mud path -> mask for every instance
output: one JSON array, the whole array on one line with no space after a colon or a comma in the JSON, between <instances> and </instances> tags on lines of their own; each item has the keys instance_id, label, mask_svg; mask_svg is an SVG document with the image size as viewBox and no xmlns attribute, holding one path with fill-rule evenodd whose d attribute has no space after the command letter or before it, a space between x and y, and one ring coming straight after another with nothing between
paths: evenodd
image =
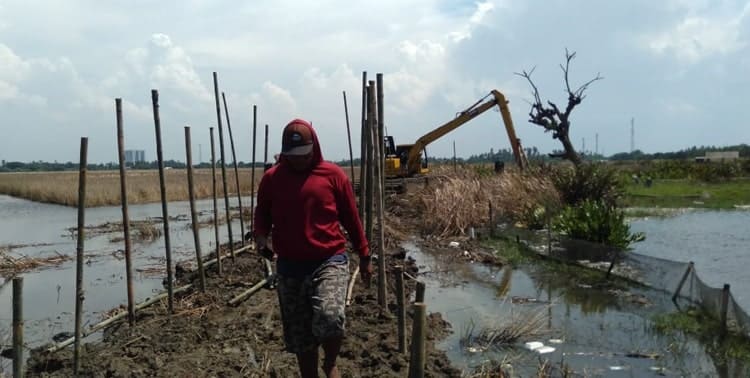
<instances>
[{"instance_id":1,"label":"mud path","mask_svg":"<svg viewBox=\"0 0 750 378\"><path fill-rule=\"evenodd\" d=\"M264 289L235 307L226 305L230 299L262 279L263 269L261 259L252 252L237 256L236 261L226 260L224 274L219 277L213 265L207 275L207 289L205 293L193 292L175 298L175 315L166 315L166 300L138 313L136 326L131 328L126 323L119 323L105 332L102 341L85 343L82 349L81 376L137 377L168 376L229 376L286 377L297 376L296 357L284 351L280 315L275 291ZM366 291L359 282L355 287L353 303L347 310L347 335L338 360L339 369L344 377L368 377L405 376L408 371L408 355L398 354L395 289L392 275L389 279L389 309L381 310L377 303L377 279L373 276L373 286ZM445 353L436 349L434 344L450 332L450 326L437 314L429 314L426 375L434 377L460 376L460 372L451 367ZM33 350L27 371L30 376L55 377L72 376L73 354L70 347L52 354ZM407 271L416 272L416 267L400 253L388 256L388 265L405 264ZM407 310L407 335L411 329L411 311ZM407 292L414 291L414 282L407 279Z\"/></svg>"}]
</instances>

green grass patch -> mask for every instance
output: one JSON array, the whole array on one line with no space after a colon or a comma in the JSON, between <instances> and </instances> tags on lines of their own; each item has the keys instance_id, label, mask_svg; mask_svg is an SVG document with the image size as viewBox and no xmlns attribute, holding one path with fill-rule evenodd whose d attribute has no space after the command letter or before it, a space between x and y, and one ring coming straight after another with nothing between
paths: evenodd
<instances>
[{"instance_id":1,"label":"green grass patch","mask_svg":"<svg viewBox=\"0 0 750 378\"><path fill-rule=\"evenodd\" d=\"M497 237L484 240L483 242L484 246L492 249L496 251L496 255L506 263L516 267L524 263L532 261L534 258L533 252L526 249L526 247L507 237Z\"/></svg>"},{"instance_id":2,"label":"green grass patch","mask_svg":"<svg viewBox=\"0 0 750 378\"><path fill-rule=\"evenodd\" d=\"M707 352L717 359L724 361L731 359L740 360L744 362L750 362L750 338L743 335L729 332L724 338L719 338L720 328L720 322L701 309L695 308L690 308L685 311L658 315L653 318L653 326L655 330L668 334L680 332L697 337L707 347Z\"/></svg>"},{"instance_id":3,"label":"green grass patch","mask_svg":"<svg viewBox=\"0 0 750 378\"><path fill-rule=\"evenodd\" d=\"M719 209L730 209L737 205L750 205L750 179L744 178L718 183L709 183L691 180L655 180L651 186L647 187L642 184L629 184L626 188L625 205L629 207L657 207L680 208L689 207Z\"/></svg>"}]
</instances>

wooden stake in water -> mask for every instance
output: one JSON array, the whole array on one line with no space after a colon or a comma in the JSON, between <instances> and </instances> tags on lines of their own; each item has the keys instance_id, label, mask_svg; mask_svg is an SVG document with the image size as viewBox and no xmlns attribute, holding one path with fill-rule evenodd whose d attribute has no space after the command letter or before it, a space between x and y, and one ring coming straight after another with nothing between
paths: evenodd
<instances>
[{"instance_id":1,"label":"wooden stake in water","mask_svg":"<svg viewBox=\"0 0 750 378\"><path fill-rule=\"evenodd\" d=\"M13 295L12 299L13 313L12 323L13 329L13 378L19 378L23 377L23 363L24 359L23 346L23 330L24 325L23 316L23 298L22 294L23 290L23 277L15 277L13 280Z\"/></svg>"},{"instance_id":2,"label":"wooden stake in water","mask_svg":"<svg viewBox=\"0 0 750 378\"><path fill-rule=\"evenodd\" d=\"M119 158L120 169L121 195L121 199L123 223L123 228L125 248L126 278L128 309L128 319L130 326L134 326L135 320L134 299L132 277L132 268L130 228L128 209L128 204L126 178L126 165L124 149L125 149L124 143L123 126L122 107L121 98L115 99Z\"/></svg>"},{"instance_id":3,"label":"wooden stake in water","mask_svg":"<svg viewBox=\"0 0 750 378\"><path fill-rule=\"evenodd\" d=\"M198 217L195 202L193 171L192 160L190 127L186 126L185 132L186 159L188 182L189 199L191 211L192 225L195 247L200 283L200 290L205 292L205 275L203 267L203 263L201 253L201 246L199 232Z\"/></svg>"},{"instance_id":4,"label":"wooden stake in water","mask_svg":"<svg viewBox=\"0 0 750 378\"><path fill-rule=\"evenodd\" d=\"M80 357L81 325L84 295L83 288L83 270L85 230L85 210L86 188L87 162L87 151L88 139L84 136L81 140L80 151L79 176L78 211L77 238L76 259L76 295L75 318L74 364L74 376L78 376L80 365Z\"/></svg>"},{"instance_id":5,"label":"wooden stake in water","mask_svg":"<svg viewBox=\"0 0 750 378\"><path fill-rule=\"evenodd\" d=\"M343 91L343 97L345 112L345 116L347 131L348 142L350 159L351 179L352 184L355 180L355 175L353 159L352 143L351 138L349 119L348 110L347 100L345 91Z\"/></svg>"},{"instance_id":6,"label":"wooden stake in water","mask_svg":"<svg viewBox=\"0 0 750 378\"><path fill-rule=\"evenodd\" d=\"M236 185L237 189L238 205L240 214L240 223L241 231L240 235L244 235L245 226L244 225L244 215L241 197L241 193L237 162L230 120L228 110L227 104L224 92L222 92L222 98L224 106L228 132L229 134L230 144L233 161L233 165L234 169ZM244 247L244 238L241 238L242 242L241 243Z\"/></svg>"},{"instance_id":7,"label":"wooden stake in water","mask_svg":"<svg viewBox=\"0 0 750 378\"><path fill-rule=\"evenodd\" d=\"M171 253L171 247L169 226L168 205L168 200L166 196L166 185L161 134L160 118L159 111L159 95L157 89L152 89L152 104L156 138L157 156L159 172L160 190L162 206L162 212L164 235L167 276L168 310L169 314L174 313L173 300L173 275Z\"/></svg>"},{"instance_id":8,"label":"wooden stake in water","mask_svg":"<svg viewBox=\"0 0 750 378\"><path fill-rule=\"evenodd\" d=\"M221 245L219 235L219 226L218 219L219 215L218 211L217 196L216 167L215 152L214 133L214 129L212 126L210 129L211 159L212 186L213 208L213 216L215 237L217 269L220 275L223 273L223 264L221 260Z\"/></svg>"},{"instance_id":9,"label":"wooden stake in water","mask_svg":"<svg viewBox=\"0 0 750 378\"><path fill-rule=\"evenodd\" d=\"M217 73L213 72L214 91L216 107L218 128L219 133L220 151L221 167L223 187L228 233L230 253L233 261L235 260L235 256L232 229L232 223L231 210L230 206L226 173L225 152L223 138L223 132L220 107L218 85Z\"/></svg>"}]
</instances>

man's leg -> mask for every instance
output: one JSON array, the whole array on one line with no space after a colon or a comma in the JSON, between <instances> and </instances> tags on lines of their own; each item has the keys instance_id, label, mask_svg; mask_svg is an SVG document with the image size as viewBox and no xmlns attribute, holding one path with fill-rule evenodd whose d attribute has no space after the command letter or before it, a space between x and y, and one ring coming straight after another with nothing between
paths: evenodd
<instances>
[{"instance_id":1,"label":"man's leg","mask_svg":"<svg viewBox=\"0 0 750 378\"><path fill-rule=\"evenodd\" d=\"M313 312L312 319L312 332L321 342L324 352L324 358L323 369L327 377L332 378L340 377L336 364L336 360L340 351L345 331L345 300L348 281L348 264L344 262L327 264L317 270L313 276L314 294L311 299Z\"/></svg>"},{"instance_id":2,"label":"man's leg","mask_svg":"<svg viewBox=\"0 0 750 378\"><path fill-rule=\"evenodd\" d=\"M312 309L310 301L310 283L301 278L289 278L279 275L277 285L277 291L279 298L286 350L295 354L297 358L301 377L318 377L318 343L312 332Z\"/></svg>"},{"instance_id":3,"label":"man's leg","mask_svg":"<svg viewBox=\"0 0 750 378\"><path fill-rule=\"evenodd\" d=\"M323 368L324 372L328 378L339 378L340 376L336 364L336 360L340 350L343 341L343 337L333 337L326 340L322 341L322 345L324 352L324 357Z\"/></svg>"},{"instance_id":4,"label":"man's leg","mask_svg":"<svg viewBox=\"0 0 750 378\"><path fill-rule=\"evenodd\" d=\"M297 354L297 358L300 372L302 378L318 378L318 359L319 357L317 345L315 348L308 351L302 352Z\"/></svg>"}]
</instances>

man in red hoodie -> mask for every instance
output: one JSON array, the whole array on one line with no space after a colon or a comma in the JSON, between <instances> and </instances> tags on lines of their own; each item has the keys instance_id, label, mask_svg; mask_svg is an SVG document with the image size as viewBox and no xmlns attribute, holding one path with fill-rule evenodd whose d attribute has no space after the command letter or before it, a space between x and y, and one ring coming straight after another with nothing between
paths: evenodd
<instances>
[{"instance_id":1,"label":"man in red hoodie","mask_svg":"<svg viewBox=\"0 0 750 378\"><path fill-rule=\"evenodd\" d=\"M282 137L282 149L278 164L269 169L262 177L258 191L253 233L259 251L268 250L268 236L272 233L272 258L277 260L278 291L286 349L296 354L302 377L318 377L319 345L324 351L323 369L327 377L339 377L336 361L345 333L345 300L348 283L348 258L346 252L346 240L340 225L346 230L358 255L362 280L368 288L373 269L370 260L368 246L358 214L351 183L341 168L323 159L316 133L309 122L295 118L285 127Z\"/></svg>"}]
</instances>

